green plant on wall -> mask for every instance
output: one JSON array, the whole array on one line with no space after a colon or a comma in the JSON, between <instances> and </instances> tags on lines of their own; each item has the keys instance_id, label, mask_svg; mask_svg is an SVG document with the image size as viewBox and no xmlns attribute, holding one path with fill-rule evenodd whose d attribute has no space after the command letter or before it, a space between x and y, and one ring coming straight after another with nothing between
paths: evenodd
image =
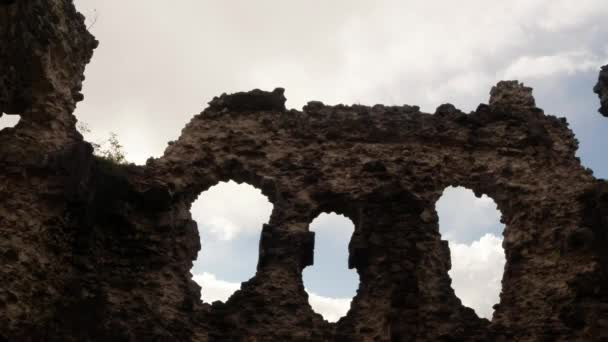
<instances>
[{"instance_id":1,"label":"green plant on wall","mask_svg":"<svg viewBox=\"0 0 608 342\"><path fill-rule=\"evenodd\" d=\"M110 131L108 139L104 140L100 142L92 142L91 144L94 150L94 155L111 162L117 164L124 164L127 162L126 158L124 154L123 147L120 142L117 134ZM91 131L87 124L83 122L79 122L77 125L77 128L81 134L85 135L89 135Z\"/></svg>"}]
</instances>

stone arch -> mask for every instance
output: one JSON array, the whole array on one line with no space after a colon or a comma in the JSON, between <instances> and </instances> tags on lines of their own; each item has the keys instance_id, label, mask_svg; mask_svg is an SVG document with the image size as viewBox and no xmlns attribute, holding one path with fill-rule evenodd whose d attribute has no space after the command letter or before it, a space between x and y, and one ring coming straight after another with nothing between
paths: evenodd
<instances>
[{"instance_id":1,"label":"stone arch","mask_svg":"<svg viewBox=\"0 0 608 342\"><path fill-rule=\"evenodd\" d=\"M572 151L568 145L554 149L549 143L516 145L521 135L527 139L526 125L514 119L497 116L483 108L469 116L448 111L440 115L428 115L411 108L325 106L313 103L302 112L287 112L282 109L268 108L262 99L277 94L256 91L246 94L225 95L212 101L212 106L192 120L182 132L182 137L167 148L164 156L148 163L146 168L169 186L177 200L190 201L202 190L224 179L244 181L261 189L275 206L269 223L263 227L257 275L249 281L224 305L210 308L219 321L228 315L235 318L231 326L251 331L261 328L273 336L289 336L292 326L304 324L316 333L327 330L325 323L314 315L307 304L301 277L302 269L312 262L312 238L307 229L309 223L319 212L332 211L348 215L356 225L349 247L349 263L361 276L361 286L348 314L335 327L335 337L348 340L356 332L361 339L382 338L388 334L396 339L464 337L485 335L493 326L511 322L525 296L511 285L525 275L519 268L535 268L522 255L527 246L517 243L511 248L513 271L505 273L506 288L493 322L478 318L471 309L462 306L451 290L448 273L450 262L448 244L441 241L434 206L446 185L462 185L495 199L514 235L525 233L530 222L521 219L521 213L537 212L541 192L549 195L560 186L555 175L573 166L562 164L559 169L535 162L539 156L551 159L555 150L568 155ZM295 318L281 332L255 321L278 316ZM546 119L541 125L555 136L566 134L559 123ZM240 108L238 102L249 96L264 104L257 110ZM555 188L538 188L534 176ZM329 124L350 128L338 132L327 130ZM369 312L382 312L381 318L371 321ZM579 180L584 184L587 176L582 173ZM541 222L533 213L531 222Z\"/></svg>"},{"instance_id":2,"label":"stone arch","mask_svg":"<svg viewBox=\"0 0 608 342\"><path fill-rule=\"evenodd\" d=\"M560 217L566 212L581 212L580 201L558 194L569 192L566 185L571 180L557 168L547 165L541 161L527 158L548 158L549 151L544 147L527 147L528 153L534 157L518 152L514 149L499 148L489 151L483 148L473 149L468 158L457 159L449 155L444 156L439 186L431 200L435 203L446 186L461 186L472 190L476 196L487 195L494 200L501 214L501 223L505 224L503 246L506 260L499 303L494 306L492 326L499 326L517 317L517 312L528 311L549 312L556 310L545 302L538 303L536 307L532 307L527 299L527 293L538 292L556 292L558 287L568 286L564 279L572 276L567 270L538 272L543 268L556 270L562 249L538 249L533 246L565 238L567 230L558 231L553 228L562 225ZM585 172L578 174L578 179L584 182L589 175ZM548 260L542 267L533 260ZM554 122L548 126L559 127ZM567 149L567 145L559 148ZM574 167L581 170L580 165ZM523 290L522 284L528 288Z\"/></svg>"},{"instance_id":3,"label":"stone arch","mask_svg":"<svg viewBox=\"0 0 608 342\"><path fill-rule=\"evenodd\" d=\"M348 263L349 258L348 247L355 229L353 221L346 216L337 214L335 212L329 213L324 212L317 216L310 224L308 229L314 234L314 257L315 263L310 267L305 268L302 277L307 290L310 304L314 312L321 314L327 321L334 322L347 314L350 308L350 303L355 296L360 283L356 270L349 270ZM344 258L339 260L330 260L337 256L341 256L344 251ZM323 290L325 286L334 288L334 292ZM335 292L335 287L340 287L341 291ZM331 251L333 255L327 255Z\"/></svg>"},{"instance_id":4,"label":"stone arch","mask_svg":"<svg viewBox=\"0 0 608 342\"><path fill-rule=\"evenodd\" d=\"M471 190L463 187L447 187L436 204L436 208L439 218L439 228L443 239L449 242L451 261L450 277L452 289L465 306L473 308L478 316L491 319L494 304L498 304L504 268L504 251L502 247L502 232L505 226L500 224L501 212L497 209L495 201L487 196L483 195L476 198ZM477 219L479 222L470 222Z\"/></svg>"},{"instance_id":5,"label":"stone arch","mask_svg":"<svg viewBox=\"0 0 608 342\"><path fill-rule=\"evenodd\" d=\"M202 287L202 299L206 302L212 302L216 300L224 301L240 287L240 283L250 279L255 276L259 254L259 241L262 230L263 224L268 223L272 210L272 205L260 190L246 183L239 184L231 181L219 183L201 194L191 207L193 218L197 223L201 240L201 248L195 261L192 271L194 278Z\"/></svg>"}]
</instances>

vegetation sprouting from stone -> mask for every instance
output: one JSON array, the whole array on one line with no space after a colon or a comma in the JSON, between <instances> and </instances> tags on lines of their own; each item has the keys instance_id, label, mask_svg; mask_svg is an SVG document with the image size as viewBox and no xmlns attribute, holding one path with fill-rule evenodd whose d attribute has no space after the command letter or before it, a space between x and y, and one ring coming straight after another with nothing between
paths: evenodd
<instances>
[{"instance_id":1,"label":"vegetation sprouting from stone","mask_svg":"<svg viewBox=\"0 0 608 342\"><path fill-rule=\"evenodd\" d=\"M94 150L94 154L99 157L106 160L116 164L125 164L127 161L124 152L123 147L119 140L118 135L114 132L110 132L108 138L100 142L90 142ZM77 128L82 135L88 135L92 133L88 125L84 122L80 122L77 124Z\"/></svg>"}]
</instances>

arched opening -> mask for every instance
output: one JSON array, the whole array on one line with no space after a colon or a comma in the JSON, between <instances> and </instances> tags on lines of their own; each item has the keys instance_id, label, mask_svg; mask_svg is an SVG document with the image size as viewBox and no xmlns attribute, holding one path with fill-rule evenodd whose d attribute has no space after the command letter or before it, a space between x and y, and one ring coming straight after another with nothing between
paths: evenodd
<instances>
[{"instance_id":1,"label":"arched opening","mask_svg":"<svg viewBox=\"0 0 608 342\"><path fill-rule=\"evenodd\" d=\"M263 224L268 222L273 206L259 190L248 184L240 184L230 181L221 183L202 193L193 204L191 208L193 219L197 222L201 241L201 249L191 271L193 278L201 287L201 297L204 302L225 301L240 287L240 283L248 280L255 275L259 253L259 240Z\"/></svg>"},{"instance_id":2,"label":"arched opening","mask_svg":"<svg viewBox=\"0 0 608 342\"><path fill-rule=\"evenodd\" d=\"M350 304L359 286L359 277L356 271L348 268L348 245L354 230L354 223L344 216L333 213L329 214L323 213L316 218L310 225L310 230L315 232L314 265L305 269L303 273L303 279L306 290L309 296L309 302L313 310L324 317L327 321L336 322L347 313L350 308Z\"/></svg>"},{"instance_id":3,"label":"arched opening","mask_svg":"<svg viewBox=\"0 0 608 342\"><path fill-rule=\"evenodd\" d=\"M436 205L436 209L439 217L439 227L443 238L449 242L452 268L449 272L452 282L452 287L464 305L474 309L478 316L491 319L493 312L493 305L499 302L499 298L505 261L505 254L502 245L502 233L504 226L500 221L501 214L494 200L485 195L477 198L471 190L461 187L447 187Z\"/></svg>"},{"instance_id":4,"label":"arched opening","mask_svg":"<svg viewBox=\"0 0 608 342\"><path fill-rule=\"evenodd\" d=\"M20 120L20 115L9 115L4 113L0 113L0 130L4 129L5 128L15 127L18 123Z\"/></svg>"}]
</instances>

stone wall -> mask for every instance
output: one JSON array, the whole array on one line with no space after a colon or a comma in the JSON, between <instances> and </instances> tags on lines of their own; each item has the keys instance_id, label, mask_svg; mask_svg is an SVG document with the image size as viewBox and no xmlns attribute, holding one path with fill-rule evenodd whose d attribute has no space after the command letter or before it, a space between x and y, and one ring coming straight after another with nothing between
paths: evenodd
<instances>
[{"instance_id":1,"label":"stone wall","mask_svg":"<svg viewBox=\"0 0 608 342\"><path fill-rule=\"evenodd\" d=\"M599 112L603 115L608 117L608 65L602 67L598 81L598 82L594 88L594 92L600 97L601 106Z\"/></svg>"},{"instance_id":2,"label":"stone wall","mask_svg":"<svg viewBox=\"0 0 608 342\"><path fill-rule=\"evenodd\" d=\"M148 160L145 166L116 165L93 156L91 147L75 129L74 106L79 99L84 69L97 43L84 26L84 19L69 0L0 1L0 112L22 115L19 125L0 132L0 341L545 341L608 340L608 182L594 178L575 155L577 142L565 119L547 115L535 105L532 90L515 81L501 82L491 90L489 103L467 114L446 103L433 114L423 113L415 106L329 106L312 101L300 111L286 110L283 88L268 93L260 90L217 97L185 126L178 141L170 142L162 158ZM198 251L205 252L189 207L202 192L227 179L248 183L260 189L275 206L269 223L263 227L257 273L225 303L202 304L199 287L191 278L190 270ZM450 250L440 235L435 204L447 186L464 186L494 199L503 215L506 263L501 294L492 321L479 318L456 297L450 285ZM349 246L349 265L358 271L361 283L348 314L336 323L329 323L311 310L302 281L302 270L314 262L314 236L308 226L317 215L330 210L345 215L356 224ZM596 88L606 112L606 68Z\"/></svg>"}]
</instances>

